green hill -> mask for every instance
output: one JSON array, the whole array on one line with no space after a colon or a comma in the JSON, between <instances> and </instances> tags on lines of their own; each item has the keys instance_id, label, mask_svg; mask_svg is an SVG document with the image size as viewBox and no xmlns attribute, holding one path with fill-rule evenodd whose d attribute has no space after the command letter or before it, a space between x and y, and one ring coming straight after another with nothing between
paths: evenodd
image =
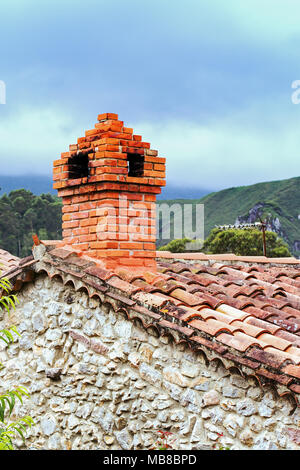
<instances>
[{"instance_id":1,"label":"green hill","mask_svg":"<svg viewBox=\"0 0 300 470\"><path fill-rule=\"evenodd\" d=\"M204 204L205 230L205 237L207 237L210 231L215 225L232 224L236 222L254 222L259 220L259 216L267 220L268 225L268 229L274 231L286 240L293 254L298 257L300 256L300 176L286 180L260 183L253 185L236 187L212 193L199 199L188 200L183 199L159 201L158 204L167 203L170 205L176 203L181 203ZM161 246L165 244L166 240L159 240L158 245Z\"/></svg>"}]
</instances>

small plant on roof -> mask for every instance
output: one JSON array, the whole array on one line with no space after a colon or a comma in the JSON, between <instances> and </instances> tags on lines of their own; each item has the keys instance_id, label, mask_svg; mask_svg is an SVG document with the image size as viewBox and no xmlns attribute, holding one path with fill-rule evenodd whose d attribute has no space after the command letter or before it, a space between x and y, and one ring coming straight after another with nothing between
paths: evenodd
<instances>
[{"instance_id":1,"label":"small plant on roof","mask_svg":"<svg viewBox=\"0 0 300 470\"><path fill-rule=\"evenodd\" d=\"M24 387L18 386L12 390L2 392L0 387L0 450L13 450L14 448L13 440L19 435L25 443L25 438L24 434L34 423L33 419L29 416L25 416L15 421L11 421L10 419L15 406L16 398L22 405L24 396L29 396L28 390ZM10 294L11 286L9 282L6 278L0 278L0 295L4 294L0 299L0 311L4 309L9 313L11 308L15 309L15 305L19 302L18 301L15 295ZM10 328L0 330L0 341L4 342L8 348L15 340L14 333L18 336L20 336L15 326L8 327ZM0 363L0 369L4 368L3 364Z\"/></svg>"},{"instance_id":2,"label":"small plant on roof","mask_svg":"<svg viewBox=\"0 0 300 470\"><path fill-rule=\"evenodd\" d=\"M218 442L217 443L213 445L214 450L230 450L230 447L225 447ZM222 436L223 438L223 433L217 433L219 432L215 433L218 435L217 442Z\"/></svg>"},{"instance_id":3,"label":"small plant on roof","mask_svg":"<svg viewBox=\"0 0 300 470\"><path fill-rule=\"evenodd\" d=\"M173 447L176 442L176 438L172 438L173 434L170 432L166 431L158 430L159 436L157 440L151 450L171 450L175 448Z\"/></svg>"}]
</instances>

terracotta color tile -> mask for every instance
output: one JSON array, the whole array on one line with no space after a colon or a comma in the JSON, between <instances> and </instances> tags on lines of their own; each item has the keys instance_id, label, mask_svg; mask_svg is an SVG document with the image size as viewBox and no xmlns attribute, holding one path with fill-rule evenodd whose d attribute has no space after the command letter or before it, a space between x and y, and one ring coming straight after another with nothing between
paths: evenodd
<instances>
[{"instance_id":1,"label":"terracotta color tile","mask_svg":"<svg viewBox=\"0 0 300 470\"><path fill-rule=\"evenodd\" d=\"M115 272L119 277L125 281L132 283L136 280L142 278L142 275L135 272L122 267L117 267L115 270Z\"/></svg>"},{"instance_id":2,"label":"terracotta color tile","mask_svg":"<svg viewBox=\"0 0 300 470\"><path fill-rule=\"evenodd\" d=\"M169 295L176 289L178 288L186 291L187 290L187 286L174 280L170 280L168 281L162 281L156 282L154 287L155 287L156 290Z\"/></svg>"},{"instance_id":3,"label":"terracotta color tile","mask_svg":"<svg viewBox=\"0 0 300 470\"><path fill-rule=\"evenodd\" d=\"M190 308L185 307L186 312L180 319L185 322L187 322L195 317L206 320L210 318L215 320L215 311L211 309L207 308L202 308L199 310L197 310Z\"/></svg>"},{"instance_id":4,"label":"terracotta color tile","mask_svg":"<svg viewBox=\"0 0 300 470\"><path fill-rule=\"evenodd\" d=\"M287 386L291 383L293 379L290 377L285 376L281 374L275 374L265 369L262 368L257 371L256 372L257 375L260 375L267 378L271 380L273 380Z\"/></svg>"},{"instance_id":5,"label":"terracotta color tile","mask_svg":"<svg viewBox=\"0 0 300 470\"><path fill-rule=\"evenodd\" d=\"M215 310L210 310L210 317L222 322L230 325L231 323L235 321L235 319L234 318L224 314ZM203 309L199 310L200 314L201 314L203 310L201 310ZM204 310L208 310L210 309L206 309Z\"/></svg>"},{"instance_id":6,"label":"terracotta color tile","mask_svg":"<svg viewBox=\"0 0 300 470\"><path fill-rule=\"evenodd\" d=\"M197 335L195 336L190 337L191 340L197 343L217 352L222 355L226 353L228 349L225 347L221 345L211 341L207 340L207 339Z\"/></svg>"},{"instance_id":7,"label":"terracotta color tile","mask_svg":"<svg viewBox=\"0 0 300 470\"><path fill-rule=\"evenodd\" d=\"M168 317L170 317L178 319L181 324L185 324L186 319L192 318L196 316L197 317L201 316L198 312L191 308L184 306L179 306L172 304L174 303L167 302L160 310L160 312Z\"/></svg>"},{"instance_id":8,"label":"terracotta color tile","mask_svg":"<svg viewBox=\"0 0 300 470\"><path fill-rule=\"evenodd\" d=\"M289 314L294 317L300 317L300 311L289 306L286 306L282 308L282 312L283 311L288 314Z\"/></svg>"},{"instance_id":9,"label":"terracotta color tile","mask_svg":"<svg viewBox=\"0 0 300 470\"><path fill-rule=\"evenodd\" d=\"M281 328L286 330L291 333L298 333L300 330L300 326L292 321L282 319L282 318L272 315L274 316L268 317L268 322L270 322L280 327Z\"/></svg>"},{"instance_id":10,"label":"terracotta color tile","mask_svg":"<svg viewBox=\"0 0 300 470\"><path fill-rule=\"evenodd\" d=\"M289 389L296 393L296 394L300 394L300 385L294 384L293 384L289 386Z\"/></svg>"},{"instance_id":11,"label":"terracotta color tile","mask_svg":"<svg viewBox=\"0 0 300 470\"><path fill-rule=\"evenodd\" d=\"M251 323L246 323L246 321L242 322L239 320L235 320L230 324L233 326L239 327L240 330L249 336L251 336L255 338L257 338L263 333L267 333L268 331L257 326L253 325L249 324ZM248 320L249 316L248 318L245 320Z\"/></svg>"},{"instance_id":12,"label":"terracotta color tile","mask_svg":"<svg viewBox=\"0 0 300 470\"><path fill-rule=\"evenodd\" d=\"M195 296L200 298L212 308L215 309L222 305L223 301L213 296L208 293L196 293Z\"/></svg>"},{"instance_id":13,"label":"terracotta color tile","mask_svg":"<svg viewBox=\"0 0 300 470\"><path fill-rule=\"evenodd\" d=\"M250 316L244 320L244 324L245 323L255 326L272 334L274 334L281 329L279 326L273 324L255 317Z\"/></svg>"},{"instance_id":14,"label":"terracotta color tile","mask_svg":"<svg viewBox=\"0 0 300 470\"><path fill-rule=\"evenodd\" d=\"M300 364L300 357L295 355L293 355L279 349L275 348L271 346L269 346L265 348L265 351L270 353L272 354L276 354L281 356L287 360L293 361L296 364Z\"/></svg>"},{"instance_id":15,"label":"terracotta color tile","mask_svg":"<svg viewBox=\"0 0 300 470\"><path fill-rule=\"evenodd\" d=\"M179 332L183 334L188 337L192 336L194 333L195 332L191 329L186 327L182 327L178 325L175 323L170 322L166 320L160 320L157 324L158 326L172 330Z\"/></svg>"},{"instance_id":16,"label":"terracotta color tile","mask_svg":"<svg viewBox=\"0 0 300 470\"><path fill-rule=\"evenodd\" d=\"M263 333L258 336L259 340L269 346L272 346L277 349L284 351L293 344L288 341L268 333Z\"/></svg>"},{"instance_id":17,"label":"terracotta color tile","mask_svg":"<svg viewBox=\"0 0 300 470\"><path fill-rule=\"evenodd\" d=\"M300 349L299 347L291 346L289 347L284 351L292 355L299 356L300 358Z\"/></svg>"},{"instance_id":18,"label":"terracotta color tile","mask_svg":"<svg viewBox=\"0 0 300 470\"><path fill-rule=\"evenodd\" d=\"M202 304L207 304L209 307L209 304L204 300L203 300L197 296L190 294L182 289L176 289L172 291L171 296L181 301L185 304L190 306L194 306Z\"/></svg>"},{"instance_id":19,"label":"terracotta color tile","mask_svg":"<svg viewBox=\"0 0 300 470\"><path fill-rule=\"evenodd\" d=\"M158 295L160 297L165 299L167 304L172 305L170 306L175 306L179 308L182 308L186 306L182 305L182 302L174 298L173 298L166 294L160 293L155 294L153 295ZM164 307L165 309L165 304Z\"/></svg>"},{"instance_id":20,"label":"terracotta color tile","mask_svg":"<svg viewBox=\"0 0 300 470\"><path fill-rule=\"evenodd\" d=\"M132 296L132 300L136 300L136 301L149 306L149 307L156 308L160 308L167 302L166 298L159 296L155 294L149 294L141 292L138 292Z\"/></svg>"},{"instance_id":21,"label":"terracotta color tile","mask_svg":"<svg viewBox=\"0 0 300 470\"><path fill-rule=\"evenodd\" d=\"M105 280L110 277L112 276L111 272L98 266L95 266L85 269L85 273L99 278L100 279Z\"/></svg>"},{"instance_id":22,"label":"terracotta color tile","mask_svg":"<svg viewBox=\"0 0 300 470\"><path fill-rule=\"evenodd\" d=\"M300 386L291 382L300 379L300 298L299 294L300 280L300 269L283 267L270 267L266 258L256 258L257 264L250 266L231 264L242 258L232 255L198 255L190 254L189 259L195 263L190 264L184 261L186 254L167 254L164 261L157 262L157 270L149 267L141 273L118 267L113 272L103 268L103 264L92 257L81 256L70 246L54 242L47 249L52 249L50 261L56 269L70 273L75 277L88 275L85 282L101 292L124 305L130 318L137 316L144 319L146 327L153 323L163 329L167 329L181 335L185 341L189 341L212 350L238 365L242 365L258 371L257 375L290 387L296 393L300 393ZM220 259L213 266L200 263L206 261ZM3 258L7 264L10 257L4 253ZM22 274L22 269L16 268L15 273ZM75 203L81 205L89 202L80 201ZM17 266L21 260L15 260ZM212 337L212 341L208 340L208 335Z\"/></svg>"},{"instance_id":23,"label":"terracotta color tile","mask_svg":"<svg viewBox=\"0 0 300 470\"><path fill-rule=\"evenodd\" d=\"M265 310L266 311L273 315L275 315L284 320L288 320L290 316L291 315L287 313L283 310L272 307L266 307Z\"/></svg>"},{"instance_id":24,"label":"terracotta color tile","mask_svg":"<svg viewBox=\"0 0 300 470\"><path fill-rule=\"evenodd\" d=\"M241 357L237 355L232 354L228 352L223 356L223 357L234 362L238 363L239 365L243 365L252 369L256 369L260 367L260 365L258 362L252 361L244 357Z\"/></svg>"},{"instance_id":25,"label":"terracotta color tile","mask_svg":"<svg viewBox=\"0 0 300 470\"><path fill-rule=\"evenodd\" d=\"M289 341L295 346L299 347L300 349L300 337L298 336L281 329L279 330L278 330L274 333L272 333L276 336L280 337Z\"/></svg>"},{"instance_id":26,"label":"terracotta color tile","mask_svg":"<svg viewBox=\"0 0 300 470\"><path fill-rule=\"evenodd\" d=\"M69 249L59 248L55 248L50 252L51 256L57 257L63 259L65 259L71 255L72 251L68 250Z\"/></svg>"},{"instance_id":27,"label":"terracotta color tile","mask_svg":"<svg viewBox=\"0 0 300 470\"><path fill-rule=\"evenodd\" d=\"M218 337L218 341L220 341L224 344L237 350L241 352L245 352L248 348L252 346L259 345L255 339L245 334L238 332L233 336L229 336L231 335L225 333L221 333Z\"/></svg>"},{"instance_id":28,"label":"terracotta color tile","mask_svg":"<svg viewBox=\"0 0 300 470\"><path fill-rule=\"evenodd\" d=\"M246 306L245 311L249 313L255 317L261 320L265 320L269 317L271 316L270 313L265 311L260 308L254 307L247 307Z\"/></svg>"},{"instance_id":29,"label":"terracotta color tile","mask_svg":"<svg viewBox=\"0 0 300 470\"><path fill-rule=\"evenodd\" d=\"M129 295L130 295L138 290L139 289L135 286L121 279L117 276L112 276L107 282L108 285L124 292Z\"/></svg>"},{"instance_id":30,"label":"terracotta color tile","mask_svg":"<svg viewBox=\"0 0 300 470\"><path fill-rule=\"evenodd\" d=\"M210 335L215 336L219 334L221 332L225 332L232 333L232 332L237 330L237 328L232 327L229 325L218 321L213 319L209 319L205 321L199 320L200 319L195 319L188 322L188 325L196 329L204 332Z\"/></svg>"},{"instance_id":31,"label":"terracotta color tile","mask_svg":"<svg viewBox=\"0 0 300 470\"><path fill-rule=\"evenodd\" d=\"M282 354L279 354L279 350L272 348L272 352L269 352L256 347L249 349L246 353L246 357L249 357L250 359L254 359L261 363L268 365L274 368L275 370L280 368L285 361L286 361L286 357L283 357Z\"/></svg>"},{"instance_id":32,"label":"terracotta color tile","mask_svg":"<svg viewBox=\"0 0 300 470\"><path fill-rule=\"evenodd\" d=\"M142 306L135 304L130 310L130 311L136 312L143 315L146 319L149 318L153 321L159 321L162 317L161 315L155 312L153 312L146 308Z\"/></svg>"},{"instance_id":33,"label":"terracotta color tile","mask_svg":"<svg viewBox=\"0 0 300 470\"><path fill-rule=\"evenodd\" d=\"M289 364L282 368L282 372L283 372L286 374L300 379L300 367L296 365L290 364Z\"/></svg>"},{"instance_id":34,"label":"terracotta color tile","mask_svg":"<svg viewBox=\"0 0 300 470\"><path fill-rule=\"evenodd\" d=\"M216 310L220 312L221 313L227 314L236 319L240 319L242 321L246 318L250 316L250 314L246 312L235 309L235 308L225 304L221 304Z\"/></svg>"}]
</instances>

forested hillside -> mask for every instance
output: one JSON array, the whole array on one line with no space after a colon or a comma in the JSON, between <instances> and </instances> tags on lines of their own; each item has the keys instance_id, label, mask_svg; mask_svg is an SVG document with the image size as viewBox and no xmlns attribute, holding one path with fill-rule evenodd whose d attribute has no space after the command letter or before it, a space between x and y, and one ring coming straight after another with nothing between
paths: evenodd
<instances>
[{"instance_id":1,"label":"forested hillside","mask_svg":"<svg viewBox=\"0 0 300 470\"><path fill-rule=\"evenodd\" d=\"M61 239L61 201L56 197L49 194L43 194L37 196L24 189L20 189L10 192L8 195L4 194L0 199L0 247L17 256L23 257L30 254L33 243L32 234L38 234L40 239Z\"/></svg>"},{"instance_id":2,"label":"forested hillside","mask_svg":"<svg viewBox=\"0 0 300 470\"><path fill-rule=\"evenodd\" d=\"M204 204L205 230L205 237L207 237L212 229L217 225L241 223L252 223L259 220L259 216L267 221L268 230L275 232L287 242L293 254L298 257L300 256L300 177L290 179L261 183L249 186L235 187L212 193L204 197L197 199L187 199L159 201L161 205L164 201L170 205L176 202L182 204L190 203L194 205L199 204ZM170 240L160 240L159 246L166 244Z\"/></svg>"}]
</instances>

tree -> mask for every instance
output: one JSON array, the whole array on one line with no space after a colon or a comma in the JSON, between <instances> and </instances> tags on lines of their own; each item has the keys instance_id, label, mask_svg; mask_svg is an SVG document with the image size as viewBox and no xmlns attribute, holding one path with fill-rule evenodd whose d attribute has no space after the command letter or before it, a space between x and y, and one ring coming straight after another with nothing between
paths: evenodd
<instances>
[{"instance_id":1,"label":"tree","mask_svg":"<svg viewBox=\"0 0 300 470\"><path fill-rule=\"evenodd\" d=\"M185 250L186 243L191 241L190 239L186 238L182 239L175 239L171 241L166 245L163 246L159 248L159 251L169 251L174 253L178 253L186 251Z\"/></svg>"},{"instance_id":2,"label":"tree","mask_svg":"<svg viewBox=\"0 0 300 470\"><path fill-rule=\"evenodd\" d=\"M62 234L61 220L62 218L62 205L60 200L50 194L44 194L37 196L24 189L12 191L8 195L4 194L0 199L0 247L17 256L24 257L30 254L32 245L32 233L41 234L44 239L60 239Z\"/></svg>"},{"instance_id":3,"label":"tree","mask_svg":"<svg viewBox=\"0 0 300 470\"><path fill-rule=\"evenodd\" d=\"M21 386L16 386L13 390L1 392L1 387L0 390L0 450L13 450L14 448L13 439L19 435L25 442L24 432L34 424L33 419L29 416L25 416L15 421L11 421L10 418L14 409L16 399L23 403L23 396L30 396L26 388ZM18 302L16 296L10 294L11 285L6 278L0 278L0 291L5 294L0 299L0 310L5 309L9 315L11 308L15 308L16 303ZM9 328L0 330L0 340L5 343L8 348L15 340L14 333L18 336L20 336L14 325ZM0 368L5 367L0 363Z\"/></svg>"},{"instance_id":4,"label":"tree","mask_svg":"<svg viewBox=\"0 0 300 470\"><path fill-rule=\"evenodd\" d=\"M214 228L210 233L208 237L205 241L203 247L203 252L212 254L233 253L242 256L259 256L263 255L263 243L262 232L257 229L234 229L222 230L218 228ZM290 257L291 255L288 245L275 233L270 231L266 231L266 239L267 257L273 258L276 257Z\"/></svg>"}]
</instances>

